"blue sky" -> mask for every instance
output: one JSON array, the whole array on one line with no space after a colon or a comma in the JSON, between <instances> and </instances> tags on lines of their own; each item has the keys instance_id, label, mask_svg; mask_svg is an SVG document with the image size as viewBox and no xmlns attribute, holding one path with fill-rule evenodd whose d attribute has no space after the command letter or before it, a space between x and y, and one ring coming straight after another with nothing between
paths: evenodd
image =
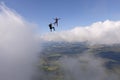
<instances>
[{"instance_id":1,"label":"blue sky","mask_svg":"<svg viewBox=\"0 0 120 80\"><path fill-rule=\"evenodd\" d=\"M108 19L111 20L120 20L120 0L0 0L1 1L5 3L9 8L13 9L27 20L27 21L36 23L37 24L39 28L41 33L44 33L49 32L48 24L51 22L54 22L53 18L56 17L60 17L61 19L59 23L59 27L55 29L57 30L55 31L60 31L67 30L71 29L77 26L86 26L98 21L104 21Z\"/></svg>"}]
</instances>

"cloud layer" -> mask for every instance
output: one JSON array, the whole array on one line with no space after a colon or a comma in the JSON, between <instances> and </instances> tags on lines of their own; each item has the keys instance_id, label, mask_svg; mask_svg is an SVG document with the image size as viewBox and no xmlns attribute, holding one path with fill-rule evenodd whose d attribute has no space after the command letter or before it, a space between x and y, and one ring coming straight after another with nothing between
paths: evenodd
<instances>
[{"instance_id":1,"label":"cloud layer","mask_svg":"<svg viewBox=\"0 0 120 80\"><path fill-rule=\"evenodd\" d=\"M106 70L106 69L104 65L104 61L103 60L99 58L94 56L93 53L89 53L89 51L87 52L86 50L85 53L81 55L79 56L81 57L66 57L68 56L61 58L60 63L61 61L61 66L63 70L65 79L63 80L118 80L120 79L119 74L118 74L111 70L112 71Z\"/></svg>"},{"instance_id":2,"label":"cloud layer","mask_svg":"<svg viewBox=\"0 0 120 80\"><path fill-rule=\"evenodd\" d=\"M1 3L0 8L0 80L30 80L32 73L33 75L35 65L33 64L36 60L37 58L37 54L39 50L39 44L36 38L36 34L34 32L35 29L34 24L31 24L23 19L21 16L14 11L5 6L3 3Z\"/></svg>"},{"instance_id":3,"label":"cloud layer","mask_svg":"<svg viewBox=\"0 0 120 80\"><path fill-rule=\"evenodd\" d=\"M119 37L120 31L120 21L113 21L107 20L103 22L99 22L93 23L93 24L89 26L75 27L74 29L66 31L56 32L46 34L42 36L42 40L43 39L47 41L60 41L75 42L82 42L86 41L91 43L104 44L109 44L120 43L120 35Z\"/></svg>"}]
</instances>

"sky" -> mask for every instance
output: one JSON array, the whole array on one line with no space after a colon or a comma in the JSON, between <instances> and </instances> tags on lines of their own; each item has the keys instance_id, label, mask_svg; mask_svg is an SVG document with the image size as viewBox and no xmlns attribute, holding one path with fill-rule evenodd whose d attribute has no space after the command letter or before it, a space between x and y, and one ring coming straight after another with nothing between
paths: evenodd
<instances>
[{"instance_id":1,"label":"sky","mask_svg":"<svg viewBox=\"0 0 120 80\"><path fill-rule=\"evenodd\" d=\"M59 22L59 27L56 28L56 31L62 31L71 29L77 26L82 26L82 27L90 25L93 23L100 21L111 20L116 21L120 20L120 4L119 6L120 0L0 0L0 1L5 3L6 6L12 9L22 16L24 19L32 23L35 23L37 25L40 32L42 34L50 32L49 29L48 24L54 22L53 18L57 17L61 18Z\"/></svg>"}]
</instances>

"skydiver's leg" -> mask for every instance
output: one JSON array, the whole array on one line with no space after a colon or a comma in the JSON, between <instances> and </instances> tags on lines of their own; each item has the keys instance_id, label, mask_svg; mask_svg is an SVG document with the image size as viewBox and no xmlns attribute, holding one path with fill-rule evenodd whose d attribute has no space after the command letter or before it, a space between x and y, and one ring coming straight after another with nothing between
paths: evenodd
<instances>
[{"instance_id":1,"label":"skydiver's leg","mask_svg":"<svg viewBox=\"0 0 120 80\"><path fill-rule=\"evenodd\" d=\"M58 21L54 22L56 23L56 26L58 26Z\"/></svg>"},{"instance_id":2,"label":"skydiver's leg","mask_svg":"<svg viewBox=\"0 0 120 80\"><path fill-rule=\"evenodd\" d=\"M53 27L54 32L55 31L55 27Z\"/></svg>"},{"instance_id":3,"label":"skydiver's leg","mask_svg":"<svg viewBox=\"0 0 120 80\"><path fill-rule=\"evenodd\" d=\"M53 23L56 27L58 23L56 22Z\"/></svg>"},{"instance_id":4,"label":"skydiver's leg","mask_svg":"<svg viewBox=\"0 0 120 80\"><path fill-rule=\"evenodd\" d=\"M52 32L52 29L49 30Z\"/></svg>"},{"instance_id":5,"label":"skydiver's leg","mask_svg":"<svg viewBox=\"0 0 120 80\"><path fill-rule=\"evenodd\" d=\"M56 24L58 27L58 22Z\"/></svg>"}]
</instances>

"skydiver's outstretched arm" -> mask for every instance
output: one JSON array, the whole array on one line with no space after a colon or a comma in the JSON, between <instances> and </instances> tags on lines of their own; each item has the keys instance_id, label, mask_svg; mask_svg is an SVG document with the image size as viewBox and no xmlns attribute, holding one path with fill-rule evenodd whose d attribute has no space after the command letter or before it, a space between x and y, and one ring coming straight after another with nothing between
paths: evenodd
<instances>
[{"instance_id":1,"label":"skydiver's outstretched arm","mask_svg":"<svg viewBox=\"0 0 120 80\"><path fill-rule=\"evenodd\" d=\"M56 18L58 17L52 19L56 20L54 21L62 19L60 18Z\"/></svg>"}]
</instances>

